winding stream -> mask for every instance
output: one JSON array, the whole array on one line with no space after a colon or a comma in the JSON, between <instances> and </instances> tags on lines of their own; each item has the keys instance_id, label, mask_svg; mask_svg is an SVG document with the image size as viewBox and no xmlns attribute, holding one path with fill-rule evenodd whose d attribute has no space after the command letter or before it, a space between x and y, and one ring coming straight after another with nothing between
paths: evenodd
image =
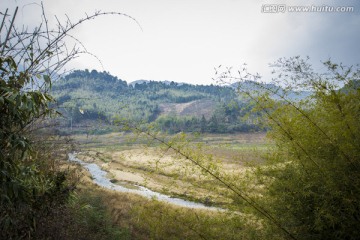
<instances>
[{"instance_id":1,"label":"winding stream","mask_svg":"<svg viewBox=\"0 0 360 240\"><path fill-rule=\"evenodd\" d=\"M68 156L69 161L78 163L83 166L89 171L92 176L94 183L102 187L121 192L134 193L145 197L151 199L156 199L160 201L167 202L178 206L197 209L201 209L222 211L223 209L212 207L206 206L203 204L189 201L178 198L174 198L151 190L147 188L133 184L133 188L129 188L112 183L106 176L107 172L102 170L97 164L93 163L88 163L84 162L76 157L76 153L69 153Z\"/></svg>"}]
</instances>

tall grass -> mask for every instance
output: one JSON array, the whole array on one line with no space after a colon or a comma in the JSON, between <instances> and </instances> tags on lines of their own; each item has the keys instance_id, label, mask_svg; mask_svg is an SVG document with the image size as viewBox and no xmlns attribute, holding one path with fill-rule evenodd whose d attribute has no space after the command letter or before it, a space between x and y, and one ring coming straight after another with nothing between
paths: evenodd
<instances>
[{"instance_id":1,"label":"tall grass","mask_svg":"<svg viewBox=\"0 0 360 240\"><path fill-rule=\"evenodd\" d=\"M128 229L116 226L107 207L99 194L89 191L76 191L71 196L67 204L57 206L46 216L42 220L39 224L35 233L34 239L78 240L125 240L130 239L130 233Z\"/></svg>"}]
</instances>

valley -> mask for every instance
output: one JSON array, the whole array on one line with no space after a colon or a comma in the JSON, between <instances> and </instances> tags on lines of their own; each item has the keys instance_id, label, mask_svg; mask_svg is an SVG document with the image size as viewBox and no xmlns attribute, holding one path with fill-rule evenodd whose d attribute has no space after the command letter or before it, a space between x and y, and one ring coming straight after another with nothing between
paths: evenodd
<instances>
[{"instance_id":1,"label":"valley","mask_svg":"<svg viewBox=\"0 0 360 240\"><path fill-rule=\"evenodd\" d=\"M360 239L360 67L357 54L359 21L357 6L317 6L273 4L257 1L200 2L196 1L85 1L3 1L0 13L0 161L0 239L73 240L176 240L180 239L199 240L325 240Z\"/></svg>"},{"instance_id":2,"label":"valley","mask_svg":"<svg viewBox=\"0 0 360 240\"><path fill-rule=\"evenodd\" d=\"M143 186L160 193L166 194L173 197L177 197L202 203L209 205L224 206L231 204L232 200L230 196L226 196L227 191L225 186L203 173L192 163L179 155L173 150L166 149L160 144L155 141L150 144L143 143L145 141L132 142L132 134L116 133L94 136L78 135L74 136L76 141L80 143L80 152L77 157L87 163L96 163L103 170L107 172L107 177L114 183L125 187L133 185ZM253 134L215 135L208 134L197 136L191 140L191 146L200 146L193 150L196 155L201 155L205 164L214 164L213 168L225 175L242 177L253 168L263 163L262 155L273 145L265 140L265 134L261 133L255 133Z\"/></svg>"}]
</instances>

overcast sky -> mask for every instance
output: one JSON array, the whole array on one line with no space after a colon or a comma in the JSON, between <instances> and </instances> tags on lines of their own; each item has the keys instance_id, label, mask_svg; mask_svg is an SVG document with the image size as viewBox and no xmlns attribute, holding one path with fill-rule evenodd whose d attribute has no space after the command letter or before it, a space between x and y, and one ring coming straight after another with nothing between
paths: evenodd
<instances>
[{"instance_id":1,"label":"overcast sky","mask_svg":"<svg viewBox=\"0 0 360 240\"><path fill-rule=\"evenodd\" d=\"M237 67L246 62L251 72L258 72L268 78L270 70L267 64L281 57L288 57L297 55L310 56L316 67L320 67L320 61L330 59L347 64L360 63L360 1L356 0L265 0L100 0L43 0L48 19L54 21L55 15L63 20L66 13L74 22L79 19L98 10L122 12L136 18L142 29L131 19L120 16L105 16L83 24L72 32L86 46L87 50L100 58L106 71L128 82L141 79L152 80L166 80L196 84L210 84L214 75L214 67L220 65ZM17 24L39 24L41 10L38 5L27 3L40 3L36 0L1 0L0 9L2 13L7 6L12 13L16 5L20 7ZM269 10L265 4L280 4L304 6L354 6L354 12L347 13L319 12L307 13L303 12L267 13L261 12ZM100 64L93 58L84 56L72 62L67 68L92 69L103 70Z\"/></svg>"}]
</instances>

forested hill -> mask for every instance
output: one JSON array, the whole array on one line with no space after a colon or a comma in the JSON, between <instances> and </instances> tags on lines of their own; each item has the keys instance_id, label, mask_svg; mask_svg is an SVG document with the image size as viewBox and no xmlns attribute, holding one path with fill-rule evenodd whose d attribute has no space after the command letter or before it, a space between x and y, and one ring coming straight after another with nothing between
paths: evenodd
<instances>
[{"instance_id":1,"label":"forested hill","mask_svg":"<svg viewBox=\"0 0 360 240\"><path fill-rule=\"evenodd\" d=\"M57 100L57 104L60 110L66 118L62 123L62 127L71 126L80 128L94 121L100 122L110 125L116 117L126 118L133 121L150 123L155 121L162 130L170 132L189 131L220 133L256 131L260 129L254 124L256 117L252 120L242 118L251 110L250 102L241 100L237 95L234 88L214 85L195 85L165 81L138 81L133 84L128 84L124 81L105 72L76 70L53 84L52 93Z\"/></svg>"}]
</instances>

